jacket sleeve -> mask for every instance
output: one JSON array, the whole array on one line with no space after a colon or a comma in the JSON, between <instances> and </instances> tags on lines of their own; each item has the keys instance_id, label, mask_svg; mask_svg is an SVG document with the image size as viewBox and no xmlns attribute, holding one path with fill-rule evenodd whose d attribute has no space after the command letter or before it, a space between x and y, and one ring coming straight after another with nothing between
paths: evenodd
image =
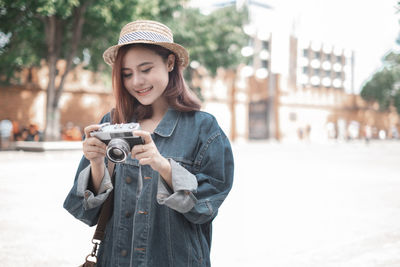
<instances>
[{"instance_id":1,"label":"jacket sleeve","mask_svg":"<svg viewBox=\"0 0 400 267\"><path fill-rule=\"evenodd\" d=\"M188 220L194 223L200 224L208 222L214 219L217 214L218 209L227 196L231 189L233 181L234 169L234 161L232 151L229 140L221 130L219 130L213 134L202 147L195 161L196 175L198 185L197 192L193 195L196 197L197 201L194 207L184 215Z\"/></svg>"},{"instance_id":2,"label":"jacket sleeve","mask_svg":"<svg viewBox=\"0 0 400 267\"><path fill-rule=\"evenodd\" d=\"M232 187L234 170L234 162L231 147L228 139L219 127L203 142L194 162L194 171L191 173L183 167L175 162L170 160L172 168L172 181L173 187L171 190L161 178L159 180L157 200L159 204L163 204L183 214L191 223L202 224L211 221L217 215L218 209L227 196Z\"/></svg>"},{"instance_id":3,"label":"jacket sleeve","mask_svg":"<svg viewBox=\"0 0 400 267\"><path fill-rule=\"evenodd\" d=\"M78 167L75 177L73 185L64 202L63 207L76 218L91 226L96 225L102 204L113 189L110 176L107 169L104 170L105 175L102 180L100 187L99 193L96 195L88 189L89 180L91 176L90 171L90 161L83 156ZM103 123L109 121L109 114L103 117L100 123Z\"/></svg>"}]
</instances>

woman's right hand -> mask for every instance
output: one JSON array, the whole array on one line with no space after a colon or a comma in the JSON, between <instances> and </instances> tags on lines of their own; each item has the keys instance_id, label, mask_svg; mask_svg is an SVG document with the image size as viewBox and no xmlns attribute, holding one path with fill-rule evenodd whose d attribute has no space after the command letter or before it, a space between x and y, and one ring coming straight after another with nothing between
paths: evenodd
<instances>
[{"instance_id":1,"label":"woman's right hand","mask_svg":"<svg viewBox=\"0 0 400 267\"><path fill-rule=\"evenodd\" d=\"M85 135L85 139L83 142L83 150L84 156L92 163L90 164L100 165L104 164L104 159L106 155L106 144L105 144L98 139L98 138L90 136L90 132L97 130L102 127L98 124L95 125L91 125L87 126L84 130Z\"/></svg>"}]
</instances>

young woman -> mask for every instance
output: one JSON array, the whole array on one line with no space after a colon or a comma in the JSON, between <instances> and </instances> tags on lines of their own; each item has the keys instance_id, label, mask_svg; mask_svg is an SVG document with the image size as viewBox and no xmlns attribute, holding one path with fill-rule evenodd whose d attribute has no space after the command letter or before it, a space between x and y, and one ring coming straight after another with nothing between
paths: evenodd
<instances>
[{"instance_id":1,"label":"young woman","mask_svg":"<svg viewBox=\"0 0 400 267\"><path fill-rule=\"evenodd\" d=\"M212 115L200 111L200 101L187 89L181 73L188 63L188 53L183 47L173 42L172 34L169 28L160 23L152 21L135 21L124 26L121 31L118 45L112 46L104 52L104 60L112 66L113 89L116 100L116 106L111 119L110 113L106 114L98 125L91 125L85 128L86 139L83 143L83 157L78 168L73 186L65 201L64 206L73 216L91 226L96 224L101 206L111 191L114 190L113 214L107 225L104 241L100 245L97 266L150 266L159 267L210 266L211 226L220 206L232 187L234 163L229 141ZM134 146L127 161L115 165L115 182L113 186L107 168L106 145L96 138L90 136L90 132L100 129L100 124L107 121L118 123L139 122L141 131L134 131L135 135L142 137L145 143Z\"/></svg>"}]
</instances>

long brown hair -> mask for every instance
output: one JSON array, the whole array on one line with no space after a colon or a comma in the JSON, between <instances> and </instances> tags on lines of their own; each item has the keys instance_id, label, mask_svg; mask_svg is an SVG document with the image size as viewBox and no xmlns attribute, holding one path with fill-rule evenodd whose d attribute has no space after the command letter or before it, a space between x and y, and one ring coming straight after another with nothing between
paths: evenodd
<instances>
[{"instance_id":1,"label":"long brown hair","mask_svg":"<svg viewBox=\"0 0 400 267\"><path fill-rule=\"evenodd\" d=\"M124 86L122 78L122 60L127 52L130 48L140 46L151 50L163 58L164 61L166 62L169 55L174 53L169 50L160 46L149 44L133 44L120 47L112 68L112 81L115 99L116 99L116 106L112 121L115 123L125 123L130 121L134 116L137 121L149 118L152 116L153 112L151 105L142 105L136 98L132 96ZM169 80L166 88L163 94L166 98L169 106L179 111L187 112L200 110L201 106L201 102L193 92L189 89L184 80L182 72L183 71L179 64L178 57L176 55L175 60L174 69L169 74Z\"/></svg>"}]
</instances>

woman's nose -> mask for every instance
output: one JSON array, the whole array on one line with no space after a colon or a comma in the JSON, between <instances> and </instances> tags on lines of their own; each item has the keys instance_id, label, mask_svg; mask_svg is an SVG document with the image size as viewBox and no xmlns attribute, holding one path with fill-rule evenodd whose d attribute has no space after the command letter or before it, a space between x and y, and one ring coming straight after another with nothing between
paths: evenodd
<instances>
[{"instance_id":1,"label":"woman's nose","mask_svg":"<svg viewBox=\"0 0 400 267\"><path fill-rule=\"evenodd\" d=\"M139 74L141 73L135 73L137 74L133 75L132 81L132 85L135 87L139 86L143 84L143 79L142 75Z\"/></svg>"}]
</instances>

